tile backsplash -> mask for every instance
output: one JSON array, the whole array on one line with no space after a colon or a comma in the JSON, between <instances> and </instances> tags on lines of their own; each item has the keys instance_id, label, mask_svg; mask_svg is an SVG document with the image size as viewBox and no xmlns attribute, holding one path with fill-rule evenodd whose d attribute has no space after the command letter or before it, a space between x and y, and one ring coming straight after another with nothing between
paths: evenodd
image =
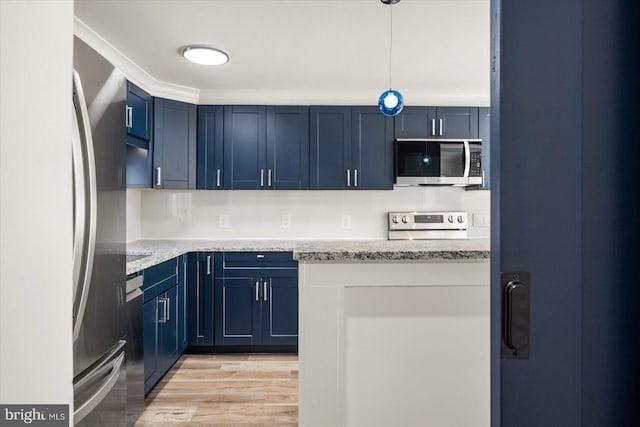
<instances>
[{"instance_id":1,"label":"tile backsplash","mask_svg":"<svg viewBox=\"0 0 640 427\"><path fill-rule=\"evenodd\" d=\"M409 188L404 187L389 191L241 191L127 190L127 241L142 239L304 239L387 239L387 212L392 211L414 211L460 210L469 212L472 226L469 231L469 237L489 237L490 192L486 191L466 191L462 188L447 187Z\"/></svg>"}]
</instances>

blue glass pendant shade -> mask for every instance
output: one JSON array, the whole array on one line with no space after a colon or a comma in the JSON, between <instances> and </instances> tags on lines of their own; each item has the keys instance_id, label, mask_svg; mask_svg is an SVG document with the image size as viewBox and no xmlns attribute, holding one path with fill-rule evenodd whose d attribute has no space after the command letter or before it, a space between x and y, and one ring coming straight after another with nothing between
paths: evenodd
<instances>
[{"instance_id":1,"label":"blue glass pendant shade","mask_svg":"<svg viewBox=\"0 0 640 427\"><path fill-rule=\"evenodd\" d=\"M404 106L403 96L397 91L391 89L382 93L379 98L378 103L379 108L382 113L387 116L395 116L401 112Z\"/></svg>"}]
</instances>

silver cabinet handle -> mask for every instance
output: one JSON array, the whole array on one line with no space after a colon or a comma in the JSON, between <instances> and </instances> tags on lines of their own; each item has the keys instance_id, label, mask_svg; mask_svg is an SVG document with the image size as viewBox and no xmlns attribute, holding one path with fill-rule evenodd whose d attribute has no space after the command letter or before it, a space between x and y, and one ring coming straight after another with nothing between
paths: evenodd
<instances>
[{"instance_id":1,"label":"silver cabinet handle","mask_svg":"<svg viewBox=\"0 0 640 427\"><path fill-rule=\"evenodd\" d=\"M272 185L272 169L268 169L268 187L271 187Z\"/></svg>"},{"instance_id":2,"label":"silver cabinet handle","mask_svg":"<svg viewBox=\"0 0 640 427\"><path fill-rule=\"evenodd\" d=\"M200 262L196 260L196 334L198 338L205 337L200 332Z\"/></svg>"},{"instance_id":3,"label":"silver cabinet handle","mask_svg":"<svg viewBox=\"0 0 640 427\"><path fill-rule=\"evenodd\" d=\"M358 187L358 170L356 169L354 169L354 187Z\"/></svg>"},{"instance_id":4,"label":"silver cabinet handle","mask_svg":"<svg viewBox=\"0 0 640 427\"><path fill-rule=\"evenodd\" d=\"M264 301L267 301L267 288L268 284L269 283L265 282L263 284L263 297Z\"/></svg>"},{"instance_id":5,"label":"silver cabinet handle","mask_svg":"<svg viewBox=\"0 0 640 427\"><path fill-rule=\"evenodd\" d=\"M259 259L264 259L265 255L263 254L259 254L255 256Z\"/></svg>"},{"instance_id":6,"label":"silver cabinet handle","mask_svg":"<svg viewBox=\"0 0 640 427\"><path fill-rule=\"evenodd\" d=\"M211 273L211 257L209 254L207 257L207 275L210 275Z\"/></svg>"},{"instance_id":7,"label":"silver cabinet handle","mask_svg":"<svg viewBox=\"0 0 640 427\"><path fill-rule=\"evenodd\" d=\"M170 298L165 298L165 322L170 321L170 302L171 302Z\"/></svg>"},{"instance_id":8,"label":"silver cabinet handle","mask_svg":"<svg viewBox=\"0 0 640 427\"><path fill-rule=\"evenodd\" d=\"M221 186L221 169L217 169L216 176L216 186L219 187Z\"/></svg>"},{"instance_id":9,"label":"silver cabinet handle","mask_svg":"<svg viewBox=\"0 0 640 427\"><path fill-rule=\"evenodd\" d=\"M441 118L440 120L439 118L439 136L443 136L443 121L445 121Z\"/></svg>"},{"instance_id":10,"label":"silver cabinet handle","mask_svg":"<svg viewBox=\"0 0 640 427\"><path fill-rule=\"evenodd\" d=\"M125 118L127 128L132 128L132 107L127 105L126 108L126 120Z\"/></svg>"},{"instance_id":11,"label":"silver cabinet handle","mask_svg":"<svg viewBox=\"0 0 640 427\"><path fill-rule=\"evenodd\" d=\"M260 172L260 186L263 187L264 187L264 169L261 169Z\"/></svg>"},{"instance_id":12,"label":"silver cabinet handle","mask_svg":"<svg viewBox=\"0 0 640 427\"><path fill-rule=\"evenodd\" d=\"M156 167L156 186L161 186L162 184L161 171L161 167Z\"/></svg>"},{"instance_id":13,"label":"silver cabinet handle","mask_svg":"<svg viewBox=\"0 0 640 427\"><path fill-rule=\"evenodd\" d=\"M436 135L436 131L435 126L436 119L431 119L431 135L434 136Z\"/></svg>"},{"instance_id":14,"label":"silver cabinet handle","mask_svg":"<svg viewBox=\"0 0 640 427\"><path fill-rule=\"evenodd\" d=\"M350 187L351 185L351 178L350 169L347 169L346 174L347 183L347 187Z\"/></svg>"},{"instance_id":15,"label":"silver cabinet handle","mask_svg":"<svg viewBox=\"0 0 640 427\"><path fill-rule=\"evenodd\" d=\"M166 298L160 298L158 301L159 306L161 303L162 307L162 312L160 317L159 318L158 322L161 323L166 323Z\"/></svg>"},{"instance_id":16,"label":"silver cabinet handle","mask_svg":"<svg viewBox=\"0 0 640 427\"><path fill-rule=\"evenodd\" d=\"M259 281L256 281L255 287L256 285L255 291L256 297L256 301L259 301Z\"/></svg>"}]
</instances>

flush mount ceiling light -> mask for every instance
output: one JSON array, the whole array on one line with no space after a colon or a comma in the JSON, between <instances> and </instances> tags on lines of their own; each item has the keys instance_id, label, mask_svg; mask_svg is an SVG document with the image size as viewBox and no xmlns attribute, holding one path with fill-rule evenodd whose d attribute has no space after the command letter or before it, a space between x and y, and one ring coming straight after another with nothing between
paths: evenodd
<instances>
[{"instance_id":1,"label":"flush mount ceiling light","mask_svg":"<svg viewBox=\"0 0 640 427\"><path fill-rule=\"evenodd\" d=\"M228 54L218 49L201 45L191 45L193 46L188 46L182 49L182 56L186 59L192 62L203 65L221 65L226 63L230 60Z\"/></svg>"},{"instance_id":2,"label":"flush mount ceiling light","mask_svg":"<svg viewBox=\"0 0 640 427\"><path fill-rule=\"evenodd\" d=\"M393 26L392 9L391 7L389 12L390 20L390 31L389 54L389 90L383 92L379 97L378 104L380 111L387 116L395 116L401 112L404 106L403 96L397 91L392 89L392 75L391 71L393 39ZM382 3L390 6L399 2L401 0L381 0Z\"/></svg>"}]
</instances>

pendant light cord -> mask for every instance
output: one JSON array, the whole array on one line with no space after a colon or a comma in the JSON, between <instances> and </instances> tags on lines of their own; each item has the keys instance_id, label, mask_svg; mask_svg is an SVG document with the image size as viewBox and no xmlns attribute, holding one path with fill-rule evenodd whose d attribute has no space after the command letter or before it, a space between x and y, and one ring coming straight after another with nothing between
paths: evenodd
<instances>
[{"instance_id":1,"label":"pendant light cord","mask_svg":"<svg viewBox=\"0 0 640 427\"><path fill-rule=\"evenodd\" d=\"M393 86L392 85L392 62L393 40L393 19L392 15L393 5L389 4L390 11L389 16L390 14L390 34L389 55L389 89L391 90Z\"/></svg>"}]
</instances>

